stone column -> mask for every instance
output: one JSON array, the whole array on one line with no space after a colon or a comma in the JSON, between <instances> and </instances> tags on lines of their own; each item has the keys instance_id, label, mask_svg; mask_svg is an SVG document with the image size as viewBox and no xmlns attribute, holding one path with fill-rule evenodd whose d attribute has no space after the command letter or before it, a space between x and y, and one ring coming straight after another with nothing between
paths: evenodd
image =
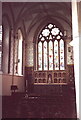
<instances>
[{"instance_id":1,"label":"stone column","mask_svg":"<svg viewBox=\"0 0 81 120\"><path fill-rule=\"evenodd\" d=\"M0 119L2 119L2 72L0 72ZM0 27L2 24L2 2L0 2ZM1 37L2 39L2 36Z\"/></svg>"},{"instance_id":2,"label":"stone column","mask_svg":"<svg viewBox=\"0 0 81 120\"><path fill-rule=\"evenodd\" d=\"M74 57L74 68L75 78L75 82L76 96L76 102L77 114L77 118L79 118L79 37L78 24L78 18L77 5L77 1L76 0L72 0L72 27L73 41Z\"/></svg>"},{"instance_id":3,"label":"stone column","mask_svg":"<svg viewBox=\"0 0 81 120\"><path fill-rule=\"evenodd\" d=\"M79 87L80 85L79 90L79 92L81 88L80 84L81 86L81 1L79 2L78 3L78 20L79 34ZM81 107L79 107L79 117L81 120L81 109L80 111ZM79 94L79 101L81 101L80 99L81 99L80 95L80 91ZM81 102L79 102L79 106L81 106Z\"/></svg>"},{"instance_id":4,"label":"stone column","mask_svg":"<svg viewBox=\"0 0 81 120\"><path fill-rule=\"evenodd\" d=\"M10 74L13 75L13 65L14 67L13 63L14 65L13 60L14 59L13 55L14 49L13 51L14 43L14 33L12 28L10 34L11 32L11 39L10 37L11 41L10 45L11 43L10 48Z\"/></svg>"}]
</instances>

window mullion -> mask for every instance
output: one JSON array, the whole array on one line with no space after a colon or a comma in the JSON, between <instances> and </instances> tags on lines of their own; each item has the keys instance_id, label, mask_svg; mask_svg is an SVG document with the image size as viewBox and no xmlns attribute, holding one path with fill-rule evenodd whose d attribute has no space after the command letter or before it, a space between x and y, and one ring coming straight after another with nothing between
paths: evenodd
<instances>
[{"instance_id":1,"label":"window mullion","mask_svg":"<svg viewBox=\"0 0 81 120\"><path fill-rule=\"evenodd\" d=\"M47 42L47 53L48 53L47 57L48 61L48 71L49 69L49 42Z\"/></svg>"},{"instance_id":2,"label":"window mullion","mask_svg":"<svg viewBox=\"0 0 81 120\"><path fill-rule=\"evenodd\" d=\"M39 42L37 45L37 70L39 70L38 67L38 63L39 65L38 61L39 63L38 58L38 48Z\"/></svg>"},{"instance_id":3,"label":"window mullion","mask_svg":"<svg viewBox=\"0 0 81 120\"><path fill-rule=\"evenodd\" d=\"M54 40L53 42L53 71L54 69Z\"/></svg>"},{"instance_id":4,"label":"window mullion","mask_svg":"<svg viewBox=\"0 0 81 120\"><path fill-rule=\"evenodd\" d=\"M66 55L68 54L65 54L66 48L65 50L66 46L65 41L64 42L64 69L66 69L66 60L67 56Z\"/></svg>"},{"instance_id":5,"label":"window mullion","mask_svg":"<svg viewBox=\"0 0 81 120\"><path fill-rule=\"evenodd\" d=\"M44 42L42 42L42 70L44 70Z\"/></svg>"},{"instance_id":6,"label":"window mullion","mask_svg":"<svg viewBox=\"0 0 81 120\"><path fill-rule=\"evenodd\" d=\"M59 65L59 71L60 69L60 41L58 41L58 53Z\"/></svg>"}]
</instances>

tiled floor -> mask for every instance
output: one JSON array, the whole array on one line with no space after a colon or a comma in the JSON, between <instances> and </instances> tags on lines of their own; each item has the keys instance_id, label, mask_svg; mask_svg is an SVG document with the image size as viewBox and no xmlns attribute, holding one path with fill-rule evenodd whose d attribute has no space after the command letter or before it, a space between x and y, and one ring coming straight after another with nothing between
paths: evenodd
<instances>
[{"instance_id":1,"label":"tiled floor","mask_svg":"<svg viewBox=\"0 0 81 120\"><path fill-rule=\"evenodd\" d=\"M63 95L64 94L57 96L45 96L41 97L31 96L27 98L26 99L24 94L22 95L15 95L8 97L3 97L3 112L2 110L3 114L3 118L74 118L76 117L75 110L76 112L75 99L75 95L74 97L73 93L69 92L69 94Z\"/></svg>"}]
</instances>

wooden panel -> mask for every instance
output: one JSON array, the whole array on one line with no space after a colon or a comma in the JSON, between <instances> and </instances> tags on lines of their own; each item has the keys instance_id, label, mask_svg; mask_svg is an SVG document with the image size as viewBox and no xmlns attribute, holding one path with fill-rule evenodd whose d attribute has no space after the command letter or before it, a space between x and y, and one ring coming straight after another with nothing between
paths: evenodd
<instances>
[{"instance_id":1,"label":"wooden panel","mask_svg":"<svg viewBox=\"0 0 81 120\"><path fill-rule=\"evenodd\" d=\"M35 71L34 74L34 83L46 83L47 81L47 72L45 72Z\"/></svg>"},{"instance_id":2,"label":"wooden panel","mask_svg":"<svg viewBox=\"0 0 81 120\"><path fill-rule=\"evenodd\" d=\"M74 73L74 65L68 65L67 68L67 75L68 83L71 83L69 84L74 83L74 78L75 80Z\"/></svg>"},{"instance_id":3,"label":"wooden panel","mask_svg":"<svg viewBox=\"0 0 81 120\"><path fill-rule=\"evenodd\" d=\"M38 84L36 83L40 84L41 83L48 83L46 84L55 83L67 83L66 76L66 71L64 70L65 71L62 70L60 71L34 71L34 83Z\"/></svg>"},{"instance_id":4,"label":"wooden panel","mask_svg":"<svg viewBox=\"0 0 81 120\"><path fill-rule=\"evenodd\" d=\"M68 83L72 83L74 80L74 66L72 65L68 65L67 68L67 70L58 70L50 71L52 70L48 71L35 71L34 72L33 67L26 67L25 70L25 80L27 80L28 84L31 83L29 84L34 84L32 83L37 84L51 84L49 83L54 84L59 84L63 83L61 84Z\"/></svg>"},{"instance_id":5,"label":"wooden panel","mask_svg":"<svg viewBox=\"0 0 81 120\"><path fill-rule=\"evenodd\" d=\"M29 91L27 92L31 92L32 91L33 79L33 67L25 67L25 88Z\"/></svg>"}]
</instances>

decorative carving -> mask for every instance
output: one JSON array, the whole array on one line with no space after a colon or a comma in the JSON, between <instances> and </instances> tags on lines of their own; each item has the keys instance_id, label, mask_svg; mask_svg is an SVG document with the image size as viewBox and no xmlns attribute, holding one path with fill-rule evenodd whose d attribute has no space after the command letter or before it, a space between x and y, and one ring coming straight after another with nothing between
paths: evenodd
<instances>
[{"instance_id":1,"label":"decorative carving","mask_svg":"<svg viewBox=\"0 0 81 120\"><path fill-rule=\"evenodd\" d=\"M66 78L66 71L49 71L51 72L47 71L34 71L34 83L38 83L36 84L43 83L48 83L46 84L53 83L67 83Z\"/></svg>"}]
</instances>

